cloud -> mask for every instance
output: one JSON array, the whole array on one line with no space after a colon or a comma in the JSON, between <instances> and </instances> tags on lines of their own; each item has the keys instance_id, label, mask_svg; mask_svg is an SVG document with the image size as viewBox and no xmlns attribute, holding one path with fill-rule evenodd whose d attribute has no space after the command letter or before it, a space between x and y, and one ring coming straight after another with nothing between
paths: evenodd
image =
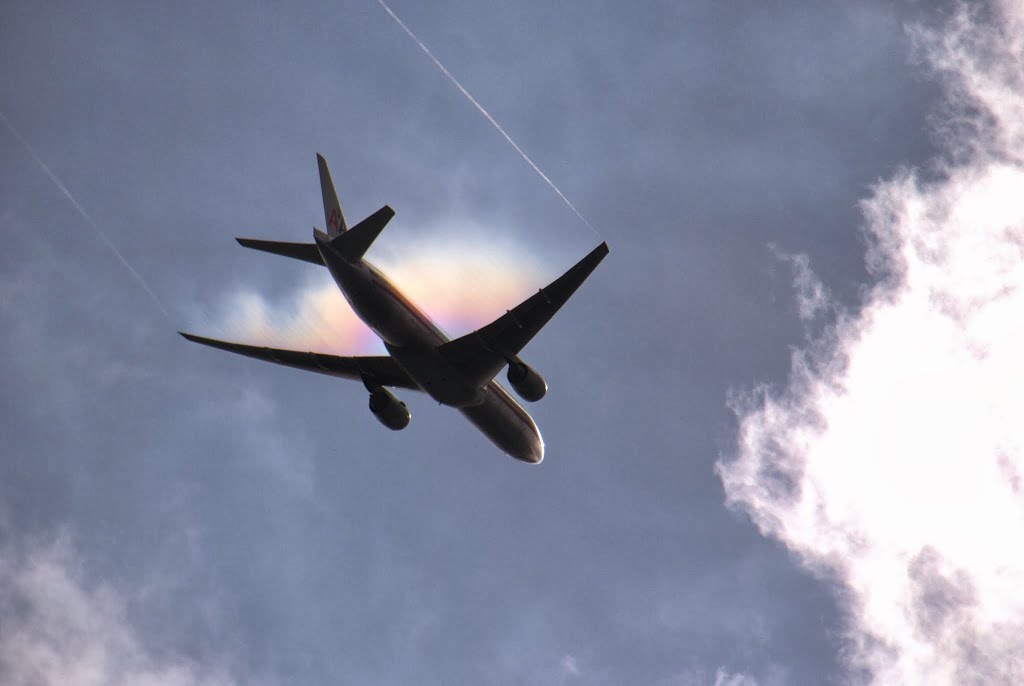
<instances>
[{"instance_id":1,"label":"cloud","mask_svg":"<svg viewBox=\"0 0 1024 686\"><path fill-rule=\"evenodd\" d=\"M945 85L946 102L935 122L947 155L931 181L907 170L878 185L863 205L869 244L868 265L877 279L858 313L838 313L833 326L793 354L791 378L783 390L761 387L732 398L739 422L737 453L717 465L730 504L747 512L762 532L783 542L807 568L838 585L847 621L844 657L850 680L882 684L1024 684L1024 422L1019 390L1024 386L1024 104L1024 6L1006 0L982 9L961 5L940 29L916 28L910 33L920 56Z\"/></svg>"},{"instance_id":2,"label":"cloud","mask_svg":"<svg viewBox=\"0 0 1024 686\"><path fill-rule=\"evenodd\" d=\"M731 673L721 668L716 672L714 686L757 686L757 681L750 676L740 673Z\"/></svg>"},{"instance_id":3,"label":"cloud","mask_svg":"<svg viewBox=\"0 0 1024 686\"><path fill-rule=\"evenodd\" d=\"M573 677L580 676L581 672L577 659L572 654L565 654L561 660L560 665L565 675Z\"/></svg>"},{"instance_id":4,"label":"cloud","mask_svg":"<svg viewBox=\"0 0 1024 686\"><path fill-rule=\"evenodd\" d=\"M226 686L239 683L225 666L207 666L185 657L170 655L158 646L147 644L146 638L130 619L129 607L142 603L144 593L128 593L108 583L89 584L82 570L83 564L66 533L45 543L36 542L19 548L9 544L0 549L0 681L9 686L36 686L40 684L73 684L80 686Z\"/></svg>"},{"instance_id":5,"label":"cloud","mask_svg":"<svg viewBox=\"0 0 1024 686\"><path fill-rule=\"evenodd\" d=\"M778 259L789 264L792 271L798 314L801 320L806 323L812 321L832 308L832 300L827 288L810 267L810 261L807 255L801 254L787 254L771 244L768 249Z\"/></svg>"},{"instance_id":6,"label":"cloud","mask_svg":"<svg viewBox=\"0 0 1024 686\"><path fill-rule=\"evenodd\" d=\"M488 243L442 234L434 241L398 252L378 253L370 257L395 285L453 336L459 336L487 323L524 299L544 284L541 265L535 257L526 255L521 247L506 242ZM211 335L278 347L315 350L338 354L358 354L382 350L379 340L356 316L325 270L314 274L298 288L283 297L271 298L245 288L227 295L214 315L193 317L193 328Z\"/></svg>"},{"instance_id":7,"label":"cloud","mask_svg":"<svg viewBox=\"0 0 1024 686\"><path fill-rule=\"evenodd\" d=\"M734 672L724 667L719 667L712 673L704 669L692 669L658 683L667 686L780 686L792 681L786 671L775 665L770 665L767 670L767 674L759 678L743 672Z\"/></svg>"}]
</instances>

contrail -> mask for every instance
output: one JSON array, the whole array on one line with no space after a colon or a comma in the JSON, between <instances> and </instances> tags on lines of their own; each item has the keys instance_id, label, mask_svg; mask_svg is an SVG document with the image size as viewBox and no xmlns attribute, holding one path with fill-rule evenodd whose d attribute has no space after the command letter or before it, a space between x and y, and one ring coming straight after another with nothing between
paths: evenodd
<instances>
[{"instance_id":1,"label":"contrail","mask_svg":"<svg viewBox=\"0 0 1024 686\"><path fill-rule=\"evenodd\" d=\"M0 117L9 130L22 145L49 178L58 188L81 216L91 227L97 235L155 303L166 317L170 320L170 314L159 298L149 286L142 276L134 269L106 234L102 231L98 225L76 200L68 189L37 153L25 137L21 135L5 115L0 111Z\"/></svg>"},{"instance_id":2,"label":"contrail","mask_svg":"<svg viewBox=\"0 0 1024 686\"><path fill-rule=\"evenodd\" d=\"M438 68L460 91L498 131L517 152L581 220L588 227L596 234L596 230L575 206L568 199L565 195L539 167L533 162L491 115L446 68L432 53L422 41L406 25L383 0L377 0L380 5L433 62Z\"/></svg>"}]
</instances>

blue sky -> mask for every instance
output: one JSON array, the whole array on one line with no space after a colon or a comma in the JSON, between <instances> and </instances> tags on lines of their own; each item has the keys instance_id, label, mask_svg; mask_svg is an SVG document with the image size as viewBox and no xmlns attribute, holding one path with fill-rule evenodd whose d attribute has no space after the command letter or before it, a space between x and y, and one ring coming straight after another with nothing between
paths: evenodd
<instances>
[{"instance_id":1,"label":"blue sky","mask_svg":"<svg viewBox=\"0 0 1024 686\"><path fill-rule=\"evenodd\" d=\"M1024 601L1009 592L1024 563L982 554L1017 529L1024 443L1010 418L1019 407L994 379L1017 378L1016 259L1022 140L1016 127L1020 9L996 1L983 13L922 3L521 2L388 3L596 228L586 227L373 0L302 5L7 4L1 11L0 156L0 332L4 446L0 463L0 669L5 683L202 684L658 684L959 683L1020 675L1019 651L992 627L1021 627ZM393 434L371 419L362 387L188 345L175 331L262 337L261 316L289 341L366 351L322 269L239 249L235 235L303 242L323 220L314 153L327 156L350 225L387 202L398 214L370 252L457 335L518 302L605 239L612 254L522 356L549 380L549 396L531 408L548 448L536 469L504 457L457 414L410 393L411 427ZM939 513L943 502L958 502L973 530L993 533L974 549L900 513ZM917 445L922 426L962 426L962 432ZM883 437L844 454L833 447L847 435ZM40 167L20 136L68 190L91 224ZM147 282L166 316L103 239ZM896 426L885 421L904 407L924 408ZM910 456L941 457L936 471ZM898 409L865 414L884 398ZM1011 598L995 613L989 595Z\"/></svg>"}]
</instances>

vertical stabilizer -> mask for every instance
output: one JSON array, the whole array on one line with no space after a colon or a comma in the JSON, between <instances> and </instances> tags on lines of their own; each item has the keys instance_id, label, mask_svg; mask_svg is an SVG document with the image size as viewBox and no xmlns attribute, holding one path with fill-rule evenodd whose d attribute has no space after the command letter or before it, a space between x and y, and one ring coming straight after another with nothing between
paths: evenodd
<instances>
[{"instance_id":1,"label":"vertical stabilizer","mask_svg":"<svg viewBox=\"0 0 1024 686\"><path fill-rule=\"evenodd\" d=\"M327 163L324 157L318 153L317 157L327 232L329 236L335 237L347 231L347 227L334 186Z\"/></svg>"}]
</instances>

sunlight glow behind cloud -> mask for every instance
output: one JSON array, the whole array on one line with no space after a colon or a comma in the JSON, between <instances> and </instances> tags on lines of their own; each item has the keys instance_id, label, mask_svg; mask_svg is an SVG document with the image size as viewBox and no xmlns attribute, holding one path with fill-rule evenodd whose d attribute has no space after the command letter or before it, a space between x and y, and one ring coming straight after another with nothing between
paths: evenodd
<instances>
[{"instance_id":1,"label":"sunlight glow behind cloud","mask_svg":"<svg viewBox=\"0 0 1024 686\"><path fill-rule=\"evenodd\" d=\"M544 271L537 259L524 255L521 249L505 244L470 242L450 238L432 242L425 246L369 257L399 289L434 319L450 336L457 337L489 322L520 302L546 283ZM321 268L300 288L282 297L272 298L247 289L230 294L214 317L196 324L197 330L243 342L339 354L381 353L383 348L376 336L357 318L327 272Z\"/></svg>"},{"instance_id":2,"label":"sunlight glow behind cloud","mask_svg":"<svg viewBox=\"0 0 1024 686\"><path fill-rule=\"evenodd\" d=\"M844 653L852 679L878 684L1024 684L1024 403L1020 400L1024 381L1024 5L1001 1L989 19L963 5L941 30L911 32L921 53L945 85L948 100L940 133L950 158L939 180L928 182L905 170L877 187L865 204L870 267L879 280L857 314L839 314L835 325L795 354L789 386L781 392L762 387L733 401L740 420L737 456L718 465L729 503L748 512L763 533L779 539L811 570L838 584L848 623Z\"/></svg>"}]
</instances>

